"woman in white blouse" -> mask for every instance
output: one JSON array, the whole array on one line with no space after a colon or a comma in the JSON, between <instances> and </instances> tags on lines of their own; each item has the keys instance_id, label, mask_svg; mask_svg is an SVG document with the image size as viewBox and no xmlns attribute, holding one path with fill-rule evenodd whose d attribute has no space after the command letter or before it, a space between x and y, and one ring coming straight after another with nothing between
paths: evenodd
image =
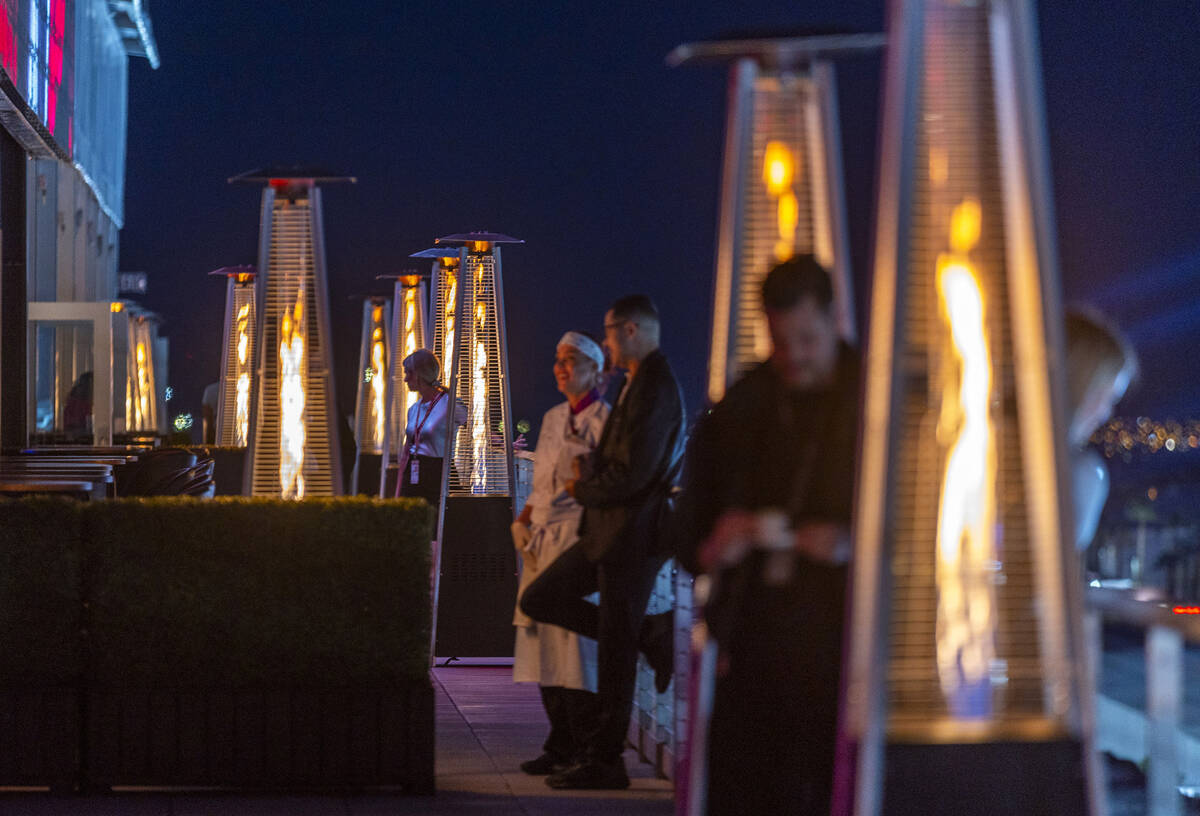
<instances>
[{"instance_id":1,"label":"woman in white blouse","mask_svg":"<svg viewBox=\"0 0 1200 816\"><path fill-rule=\"evenodd\" d=\"M558 343L553 370L558 389L567 399L549 410L543 417L535 456L532 489L526 504L512 528L514 543L523 558L518 595L565 550L575 543L583 508L563 489L566 482L575 478L574 460L595 450L611 408L600 395L605 358L599 344L583 333L567 332ZM564 769L580 758L586 737L596 728L599 709L596 692L596 642L559 627L535 622L517 608L513 620L517 628L514 656L514 681L538 683L551 728L540 757L521 763L522 771L542 776Z\"/></svg>"},{"instance_id":2,"label":"woman in white blouse","mask_svg":"<svg viewBox=\"0 0 1200 816\"><path fill-rule=\"evenodd\" d=\"M442 473L447 437L447 421L448 407L452 400L446 388L439 384L441 367L437 357L429 349L418 349L402 361L404 381L409 390L418 394L420 398L408 409L404 451L401 457L398 484L399 495L424 498L436 509L441 499ZM466 423L466 408L456 400L454 415L456 426Z\"/></svg>"}]
</instances>

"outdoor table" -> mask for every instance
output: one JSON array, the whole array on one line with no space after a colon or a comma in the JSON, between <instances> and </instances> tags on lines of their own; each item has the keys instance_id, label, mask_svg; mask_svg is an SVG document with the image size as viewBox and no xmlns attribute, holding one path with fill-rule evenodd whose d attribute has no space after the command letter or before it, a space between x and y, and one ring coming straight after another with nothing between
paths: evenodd
<instances>
[{"instance_id":1,"label":"outdoor table","mask_svg":"<svg viewBox=\"0 0 1200 816\"><path fill-rule=\"evenodd\" d=\"M0 496L17 496L39 494L47 494L66 495L85 500L93 497L94 484L90 481L45 478L41 477L19 477L8 474L0 474Z\"/></svg>"}]
</instances>

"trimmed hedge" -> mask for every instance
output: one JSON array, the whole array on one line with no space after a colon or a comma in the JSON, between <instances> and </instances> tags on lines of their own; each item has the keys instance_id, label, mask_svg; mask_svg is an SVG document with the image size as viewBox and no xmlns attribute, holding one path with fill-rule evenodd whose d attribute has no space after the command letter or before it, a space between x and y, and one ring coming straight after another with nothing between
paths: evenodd
<instances>
[{"instance_id":1,"label":"trimmed hedge","mask_svg":"<svg viewBox=\"0 0 1200 816\"><path fill-rule=\"evenodd\" d=\"M80 565L80 519L78 502L61 498L36 497L17 500L0 500L0 652L0 687L52 687L77 683L82 672Z\"/></svg>"},{"instance_id":2,"label":"trimmed hedge","mask_svg":"<svg viewBox=\"0 0 1200 816\"><path fill-rule=\"evenodd\" d=\"M431 508L419 500L380 501L362 498L310 499L302 502L233 498L204 501L174 497L100 502L83 506L87 593L90 600L90 681L97 686L112 688L386 685L415 678L427 681L429 662Z\"/></svg>"}]
</instances>

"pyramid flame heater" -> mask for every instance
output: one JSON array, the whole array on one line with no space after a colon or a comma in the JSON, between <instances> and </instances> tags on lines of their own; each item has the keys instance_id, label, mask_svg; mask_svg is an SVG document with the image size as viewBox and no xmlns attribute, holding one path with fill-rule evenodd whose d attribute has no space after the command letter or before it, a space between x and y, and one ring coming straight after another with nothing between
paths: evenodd
<instances>
[{"instance_id":1,"label":"pyramid flame heater","mask_svg":"<svg viewBox=\"0 0 1200 816\"><path fill-rule=\"evenodd\" d=\"M392 355L393 341L391 327L391 302L384 296L370 296L364 299L354 428L356 451L355 462L351 479L351 494L358 494L360 468L363 454L381 455L386 444L388 417L388 379Z\"/></svg>"},{"instance_id":2,"label":"pyramid flame heater","mask_svg":"<svg viewBox=\"0 0 1200 816\"><path fill-rule=\"evenodd\" d=\"M227 277L221 374L216 419L216 441L219 446L246 448L249 437L251 394L254 380L255 347L256 334L255 267L246 265L220 268L208 274Z\"/></svg>"},{"instance_id":3,"label":"pyramid flame heater","mask_svg":"<svg viewBox=\"0 0 1200 816\"><path fill-rule=\"evenodd\" d=\"M846 734L859 748L854 807L856 813L1085 813L1097 802L1092 784L1087 684L1081 652L1081 584L1069 534L1071 514L1064 472L1061 311L1051 216L1032 3L1017 1L914 0L894 3L886 81L878 227L858 498Z\"/></svg>"},{"instance_id":4,"label":"pyramid flame heater","mask_svg":"<svg viewBox=\"0 0 1200 816\"><path fill-rule=\"evenodd\" d=\"M320 188L316 185L355 179L292 168L248 172L229 181L263 185L257 289L258 367L259 380L252 396L245 494L295 499L342 494L342 478L331 359L331 341Z\"/></svg>"},{"instance_id":5,"label":"pyramid flame heater","mask_svg":"<svg viewBox=\"0 0 1200 816\"><path fill-rule=\"evenodd\" d=\"M467 248L461 274L453 277L447 267L436 291L437 329L443 338L442 348L453 352L445 356L451 375L445 382L456 381L456 397L467 407L467 421L454 436L452 473L448 475L448 496L510 496L515 480L514 461L511 447L512 421L507 369L507 348L504 324L500 244L523 242L497 233L471 232L438 238L439 246ZM461 304L452 308L456 294Z\"/></svg>"},{"instance_id":6,"label":"pyramid flame heater","mask_svg":"<svg viewBox=\"0 0 1200 816\"><path fill-rule=\"evenodd\" d=\"M438 528L440 546L435 558L437 616L435 626L435 653L440 655L511 656L512 636L505 607L510 608L515 587L516 561L507 531L514 515L515 463L512 448L512 423L500 251L501 244L523 243L503 234L472 231L439 238L436 247L417 256L434 258L432 319L435 351L444 365L443 380L467 416L464 425L447 427L447 466L443 468L443 501Z\"/></svg>"},{"instance_id":7,"label":"pyramid flame heater","mask_svg":"<svg viewBox=\"0 0 1200 816\"><path fill-rule=\"evenodd\" d=\"M843 188L833 56L874 51L883 44L882 34L848 35L699 42L679 46L667 57L668 65L682 65L717 61L734 63L730 75L708 384L708 399L719 402L727 386L769 355L770 345L760 300L761 282L772 266L797 254L811 254L832 273L840 333L853 340L853 302Z\"/></svg>"},{"instance_id":8,"label":"pyramid flame heater","mask_svg":"<svg viewBox=\"0 0 1200 816\"><path fill-rule=\"evenodd\" d=\"M146 316L128 309L128 356L126 368L126 383L125 412L127 432L160 432L155 370L155 345L151 322Z\"/></svg>"},{"instance_id":9,"label":"pyramid flame heater","mask_svg":"<svg viewBox=\"0 0 1200 816\"><path fill-rule=\"evenodd\" d=\"M395 350L390 361L387 384L387 417L381 449L386 453L386 461L399 461L403 448L408 411L418 398L418 393L407 388L403 373L403 361L418 349L428 347L428 298L425 278L429 276L411 269L400 275L377 276L377 279L394 279L394 288L392 302L390 348ZM385 497L386 479L381 479L379 496ZM413 257L423 257L420 252ZM447 250L438 250L442 255Z\"/></svg>"}]
</instances>

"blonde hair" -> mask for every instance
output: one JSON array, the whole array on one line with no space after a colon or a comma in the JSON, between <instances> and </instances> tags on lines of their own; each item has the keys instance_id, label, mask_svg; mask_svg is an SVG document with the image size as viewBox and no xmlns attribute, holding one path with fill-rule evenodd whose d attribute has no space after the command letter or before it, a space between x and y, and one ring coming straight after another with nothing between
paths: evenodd
<instances>
[{"instance_id":1,"label":"blonde hair","mask_svg":"<svg viewBox=\"0 0 1200 816\"><path fill-rule=\"evenodd\" d=\"M1067 383L1069 418L1073 422L1089 390L1099 386L1113 388L1124 375L1125 384L1132 382L1137 377L1138 365L1135 351L1125 336L1106 318L1093 310L1073 309L1065 313L1065 370Z\"/></svg>"},{"instance_id":2,"label":"blonde hair","mask_svg":"<svg viewBox=\"0 0 1200 816\"><path fill-rule=\"evenodd\" d=\"M438 358L431 350L423 348L415 351L404 359L402 365L413 371L422 382L432 385L437 384L440 378L441 368Z\"/></svg>"}]
</instances>

